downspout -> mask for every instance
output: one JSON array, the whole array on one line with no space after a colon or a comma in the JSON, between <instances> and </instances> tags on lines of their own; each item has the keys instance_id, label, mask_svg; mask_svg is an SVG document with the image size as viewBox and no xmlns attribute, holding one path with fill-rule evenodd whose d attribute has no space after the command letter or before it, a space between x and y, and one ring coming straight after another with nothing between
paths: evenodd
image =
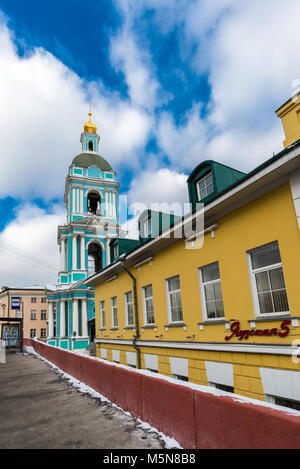
<instances>
[{"instance_id":1,"label":"downspout","mask_svg":"<svg viewBox=\"0 0 300 469\"><path fill-rule=\"evenodd\" d=\"M136 344L137 341L140 336L139 329L138 314L137 299L136 280L134 276L132 274L127 268L124 263L124 259L121 259L121 263L122 267L127 273L131 278L133 282L133 290L134 304L135 324L135 328L136 334L133 339L132 346L136 351L137 353L137 368L141 370L141 357L140 350Z\"/></svg>"}]
</instances>

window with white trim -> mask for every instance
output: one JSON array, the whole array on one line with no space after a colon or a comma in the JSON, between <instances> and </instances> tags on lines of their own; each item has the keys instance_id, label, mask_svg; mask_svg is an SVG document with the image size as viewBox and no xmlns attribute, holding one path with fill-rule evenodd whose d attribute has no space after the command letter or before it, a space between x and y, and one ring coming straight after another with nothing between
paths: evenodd
<instances>
[{"instance_id":1,"label":"window with white trim","mask_svg":"<svg viewBox=\"0 0 300 469\"><path fill-rule=\"evenodd\" d=\"M153 298L152 285L149 285L142 288L143 305L144 315L144 324L147 325L151 325L155 323L154 317Z\"/></svg>"},{"instance_id":2,"label":"window with white trim","mask_svg":"<svg viewBox=\"0 0 300 469\"><path fill-rule=\"evenodd\" d=\"M201 200L203 199L214 192L214 188L213 179L212 173L211 172L207 174L197 182L197 185L198 199Z\"/></svg>"},{"instance_id":3,"label":"window with white trim","mask_svg":"<svg viewBox=\"0 0 300 469\"><path fill-rule=\"evenodd\" d=\"M43 338L46 338L46 328L42 328L41 331L41 336L39 337Z\"/></svg>"},{"instance_id":4,"label":"window with white trim","mask_svg":"<svg viewBox=\"0 0 300 469\"><path fill-rule=\"evenodd\" d=\"M133 305L132 292L128 292L126 293L125 294L125 316L126 326L133 326L134 322L133 317Z\"/></svg>"},{"instance_id":5,"label":"window with white trim","mask_svg":"<svg viewBox=\"0 0 300 469\"><path fill-rule=\"evenodd\" d=\"M219 268L218 262L214 263L206 266L199 269L200 281L200 288L202 307L203 314L204 318L202 319L212 320L224 318L224 310L222 292Z\"/></svg>"},{"instance_id":6,"label":"window with white trim","mask_svg":"<svg viewBox=\"0 0 300 469\"><path fill-rule=\"evenodd\" d=\"M30 329L30 338L35 338L36 336L36 329Z\"/></svg>"},{"instance_id":7,"label":"window with white trim","mask_svg":"<svg viewBox=\"0 0 300 469\"><path fill-rule=\"evenodd\" d=\"M31 299L31 303L36 303L37 302L37 298L36 297L32 297Z\"/></svg>"},{"instance_id":8,"label":"window with white trim","mask_svg":"<svg viewBox=\"0 0 300 469\"><path fill-rule=\"evenodd\" d=\"M113 248L113 254L115 261L119 256L119 245L117 244L115 244Z\"/></svg>"},{"instance_id":9,"label":"window with white trim","mask_svg":"<svg viewBox=\"0 0 300 469\"><path fill-rule=\"evenodd\" d=\"M283 398L278 396L266 395L266 401L279 406L285 407L299 411L300 411L300 402L298 399L298 401L290 399Z\"/></svg>"},{"instance_id":10,"label":"window with white trim","mask_svg":"<svg viewBox=\"0 0 300 469\"><path fill-rule=\"evenodd\" d=\"M106 327L105 322L105 302L104 300L100 302L100 326L103 330Z\"/></svg>"},{"instance_id":11,"label":"window with white trim","mask_svg":"<svg viewBox=\"0 0 300 469\"><path fill-rule=\"evenodd\" d=\"M118 320L117 303L117 297L113 297L112 299L111 297L111 309L112 323L112 327L118 327Z\"/></svg>"},{"instance_id":12,"label":"window with white trim","mask_svg":"<svg viewBox=\"0 0 300 469\"><path fill-rule=\"evenodd\" d=\"M41 320L46 320L47 318L47 311L45 310L41 310Z\"/></svg>"},{"instance_id":13,"label":"window with white trim","mask_svg":"<svg viewBox=\"0 0 300 469\"><path fill-rule=\"evenodd\" d=\"M255 311L257 316L263 316L271 314L289 314L289 306L280 253L277 241L276 242L258 248L253 250L248 253L248 258L250 269L251 283L254 300Z\"/></svg>"},{"instance_id":14,"label":"window with white trim","mask_svg":"<svg viewBox=\"0 0 300 469\"><path fill-rule=\"evenodd\" d=\"M32 320L36 320L37 318L37 314L36 310L31 310L31 315L30 319Z\"/></svg>"},{"instance_id":15,"label":"window with white trim","mask_svg":"<svg viewBox=\"0 0 300 469\"><path fill-rule=\"evenodd\" d=\"M151 235L152 233L152 222L151 217L147 219L144 223L144 236L147 237Z\"/></svg>"},{"instance_id":16,"label":"window with white trim","mask_svg":"<svg viewBox=\"0 0 300 469\"><path fill-rule=\"evenodd\" d=\"M180 283L180 279L178 275L167 280L167 293L168 311L169 319L170 323L182 322L183 318L182 309L181 294Z\"/></svg>"}]
</instances>

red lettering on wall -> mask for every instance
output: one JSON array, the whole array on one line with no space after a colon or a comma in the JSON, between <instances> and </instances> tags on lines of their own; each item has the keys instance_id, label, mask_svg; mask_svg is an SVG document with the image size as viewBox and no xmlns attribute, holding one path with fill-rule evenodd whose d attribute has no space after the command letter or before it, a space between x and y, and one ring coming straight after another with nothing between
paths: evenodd
<instances>
[{"instance_id":1,"label":"red lettering on wall","mask_svg":"<svg viewBox=\"0 0 300 469\"><path fill-rule=\"evenodd\" d=\"M291 320L286 320L281 323L281 331L276 328L268 329L264 329L240 330L240 322L236 321L232 323L230 328L231 334L230 336L226 336L224 340L228 341L234 337L237 337L240 341L244 339L246 340L250 337L256 336L260 337L269 336L278 336L282 338L286 337L290 331L289 325L291 324Z\"/></svg>"}]
</instances>

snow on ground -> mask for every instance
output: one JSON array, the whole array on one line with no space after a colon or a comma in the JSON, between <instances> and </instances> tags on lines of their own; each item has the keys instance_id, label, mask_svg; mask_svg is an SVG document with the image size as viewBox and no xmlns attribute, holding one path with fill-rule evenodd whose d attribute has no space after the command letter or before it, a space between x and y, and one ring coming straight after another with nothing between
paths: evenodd
<instances>
[{"instance_id":1,"label":"snow on ground","mask_svg":"<svg viewBox=\"0 0 300 469\"><path fill-rule=\"evenodd\" d=\"M35 355L36 357L45 362L57 373L64 379L68 381L70 385L77 389L81 393L90 395L91 397L99 399L103 402L105 402L109 404L113 407L123 412L127 416L132 418L138 422L138 427L145 431L158 434L162 441L164 441L166 449L183 449L176 440L165 435L161 432L147 423L133 416L129 413L110 401L105 397L101 394L97 392L92 388L88 386L84 383L76 379L72 376L66 373L51 362L47 360L36 352L32 346L23 346L26 353ZM95 358L94 356L89 358ZM83 355L87 354L81 353Z\"/></svg>"}]
</instances>

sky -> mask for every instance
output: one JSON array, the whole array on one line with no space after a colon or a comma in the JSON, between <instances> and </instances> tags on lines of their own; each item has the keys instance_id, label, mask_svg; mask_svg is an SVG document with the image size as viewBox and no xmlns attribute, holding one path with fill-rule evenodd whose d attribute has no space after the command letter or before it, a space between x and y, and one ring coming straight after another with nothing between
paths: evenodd
<instances>
[{"instance_id":1,"label":"sky","mask_svg":"<svg viewBox=\"0 0 300 469\"><path fill-rule=\"evenodd\" d=\"M57 224L65 224L64 183L71 160L81 152L80 139L83 123L87 121L89 104L92 100L93 118L101 138L99 152L112 166L120 183L120 194L128 194L129 204L188 202L186 180L190 172L202 161L212 158L246 173L282 149L284 136L281 123L274 111L297 90L300 82L300 29L298 23L300 4L299 0L254 0L247 2L232 0L90 0L87 4L79 0L52 0L48 2L33 0L0 0L0 162L0 285L23 285L53 283L57 278L58 263Z\"/></svg>"}]
</instances>

